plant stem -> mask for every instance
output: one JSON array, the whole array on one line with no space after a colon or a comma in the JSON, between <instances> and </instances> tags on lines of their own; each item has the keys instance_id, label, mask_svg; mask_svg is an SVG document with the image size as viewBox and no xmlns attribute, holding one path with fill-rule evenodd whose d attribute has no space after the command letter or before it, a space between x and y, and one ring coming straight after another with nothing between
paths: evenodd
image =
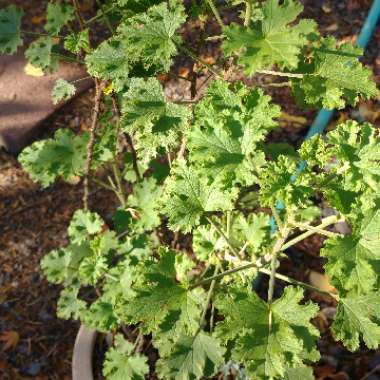
<instances>
[{"instance_id":1,"label":"plant stem","mask_svg":"<svg viewBox=\"0 0 380 380\"><path fill-rule=\"evenodd\" d=\"M303 78L304 76L304 74L292 73L285 72L281 72L269 70L258 70L255 72L262 74L272 75L277 76L284 77Z\"/></svg>"},{"instance_id":2,"label":"plant stem","mask_svg":"<svg viewBox=\"0 0 380 380\"><path fill-rule=\"evenodd\" d=\"M241 257L240 252L231 244L230 240L226 235L219 225L210 218L209 217L205 217L208 221L215 229L219 234L221 236L222 236L229 248L235 256L240 257Z\"/></svg>"},{"instance_id":3,"label":"plant stem","mask_svg":"<svg viewBox=\"0 0 380 380\"><path fill-rule=\"evenodd\" d=\"M244 26L248 27L251 19L252 13L252 0L247 0L245 1L246 5L246 9L244 22Z\"/></svg>"},{"instance_id":4,"label":"plant stem","mask_svg":"<svg viewBox=\"0 0 380 380\"><path fill-rule=\"evenodd\" d=\"M225 25L224 24L220 14L213 1L214 0L206 0L212 11L218 23L222 29L223 29Z\"/></svg>"},{"instance_id":5,"label":"plant stem","mask_svg":"<svg viewBox=\"0 0 380 380\"><path fill-rule=\"evenodd\" d=\"M197 333L194 335L197 335L201 329L202 329L206 318L207 310L211 300L215 287L216 283L216 279L215 279L211 281L210 287L208 291L207 297L204 305L203 308L202 314L200 319L199 326ZM220 267L219 263L215 268L213 277L217 276L217 274L220 268Z\"/></svg>"},{"instance_id":6,"label":"plant stem","mask_svg":"<svg viewBox=\"0 0 380 380\"><path fill-rule=\"evenodd\" d=\"M127 144L132 156L132 166L138 180L139 182L141 179L141 177L138 166L137 153L135 149L131 135L129 133L125 133L126 143ZM115 94L113 93L111 96L113 104L114 111L120 123L121 116L121 112L118 103L117 99Z\"/></svg>"},{"instance_id":7,"label":"plant stem","mask_svg":"<svg viewBox=\"0 0 380 380\"><path fill-rule=\"evenodd\" d=\"M303 230L311 231L315 231L313 232L316 233L329 237L337 237L342 236L341 234L319 228L315 226L311 226L306 224L298 223L295 222L290 224L294 225L293 226Z\"/></svg>"},{"instance_id":8,"label":"plant stem","mask_svg":"<svg viewBox=\"0 0 380 380\"><path fill-rule=\"evenodd\" d=\"M78 0L72 0L73 2L74 7L75 11L80 27L80 28L82 31L85 27L85 22L81 14L80 7Z\"/></svg>"},{"instance_id":9,"label":"plant stem","mask_svg":"<svg viewBox=\"0 0 380 380\"><path fill-rule=\"evenodd\" d=\"M51 55L60 58L69 62L75 62L84 65L85 63L84 61L77 58L72 57L68 56L58 53L56 53L52 52Z\"/></svg>"},{"instance_id":10,"label":"plant stem","mask_svg":"<svg viewBox=\"0 0 380 380\"><path fill-rule=\"evenodd\" d=\"M338 223L338 219L336 215L332 215L322 220L321 224L320 224L314 228L311 229L292 239L286 243L281 247L281 250L285 250L290 247L303 240L319 231L328 226L332 224Z\"/></svg>"},{"instance_id":11,"label":"plant stem","mask_svg":"<svg viewBox=\"0 0 380 380\"><path fill-rule=\"evenodd\" d=\"M97 79L95 79L95 93L94 106L92 118L92 123L90 129L90 138L87 147L87 151L84 172L84 190L83 201L84 209L88 210L89 185L89 175L91 167L93 153L95 142L95 133L99 114L101 98L102 98L102 87L101 82Z\"/></svg>"},{"instance_id":12,"label":"plant stem","mask_svg":"<svg viewBox=\"0 0 380 380\"><path fill-rule=\"evenodd\" d=\"M278 228L281 230L283 228L283 224L279 215L275 207L271 206L271 209L272 215L276 223Z\"/></svg>"},{"instance_id":13,"label":"plant stem","mask_svg":"<svg viewBox=\"0 0 380 380\"><path fill-rule=\"evenodd\" d=\"M107 9L102 12L102 13L95 16L84 22L86 26L98 20L99 19L105 17L103 16L111 12L116 6L114 4Z\"/></svg>"},{"instance_id":14,"label":"plant stem","mask_svg":"<svg viewBox=\"0 0 380 380\"><path fill-rule=\"evenodd\" d=\"M101 0L96 0L96 2L98 6L100 9L102 17L107 27L110 31L113 35L115 31L110 20L105 12L103 5L100 1Z\"/></svg>"},{"instance_id":15,"label":"plant stem","mask_svg":"<svg viewBox=\"0 0 380 380\"><path fill-rule=\"evenodd\" d=\"M124 209L126 206L126 198L123 187L122 182L122 177L118 166L116 162L114 162L113 161L112 166L113 171L117 186L118 192L120 196L121 205Z\"/></svg>"}]
</instances>

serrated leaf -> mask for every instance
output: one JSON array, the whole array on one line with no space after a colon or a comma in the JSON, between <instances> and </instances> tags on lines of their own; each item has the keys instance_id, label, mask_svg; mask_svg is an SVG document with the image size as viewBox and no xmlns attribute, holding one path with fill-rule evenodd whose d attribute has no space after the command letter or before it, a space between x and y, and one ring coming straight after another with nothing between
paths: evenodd
<instances>
[{"instance_id":1,"label":"serrated leaf","mask_svg":"<svg viewBox=\"0 0 380 380\"><path fill-rule=\"evenodd\" d=\"M85 29L81 31L76 33L72 33L65 37L64 44L65 49L66 49L72 53L77 54L82 50L88 53L90 51L89 30L90 29Z\"/></svg>"},{"instance_id":2,"label":"serrated leaf","mask_svg":"<svg viewBox=\"0 0 380 380\"><path fill-rule=\"evenodd\" d=\"M128 207L131 207L137 211L137 218L133 222L133 229L138 232L142 232L151 230L160 225L161 221L159 216L160 206L161 208L160 201L162 194L162 188L159 187L153 178L150 177L145 179L134 186L133 193L128 198Z\"/></svg>"},{"instance_id":3,"label":"serrated leaf","mask_svg":"<svg viewBox=\"0 0 380 380\"><path fill-rule=\"evenodd\" d=\"M103 367L103 375L106 376L107 380L144 380L146 375L149 373L149 368L146 357L142 355L133 353L133 344L125 340L121 334L117 334L115 337L115 347L112 347L107 351Z\"/></svg>"},{"instance_id":4,"label":"serrated leaf","mask_svg":"<svg viewBox=\"0 0 380 380\"><path fill-rule=\"evenodd\" d=\"M104 223L98 214L89 211L83 210L77 210L74 214L68 228L68 232L70 239L72 243L80 244L87 241L92 236L100 232Z\"/></svg>"},{"instance_id":5,"label":"serrated leaf","mask_svg":"<svg viewBox=\"0 0 380 380\"><path fill-rule=\"evenodd\" d=\"M266 96L259 90L250 90L239 83L235 85L235 89L229 89L227 83L223 81L216 81L210 87L204 99L197 105L195 114L196 122L189 135L189 160L205 168L211 177L221 176L227 187L232 183L238 182L246 186L255 183L256 177L254 173L264 162L264 152L257 151L256 147L276 124L273 119L279 115L279 108L270 104L270 97Z\"/></svg>"},{"instance_id":6,"label":"serrated leaf","mask_svg":"<svg viewBox=\"0 0 380 380\"><path fill-rule=\"evenodd\" d=\"M148 163L151 159L156 157L157 153L160 148L164 148L168 151L179 144L180 137L179 133L185 131L190 112L186 107L172 103L167 101L161 83L155 78L149 78L145 80L141 78L132 78L129 84L129 90L124 94L122 108L123 120L123 130L134 135L136 141L135 145L139 156L143 164Z\"/></svg>"},{"instance_id":7,"label":"serrated leaf","mask_svg":"<svg viewBox=\"0 0 380 380\"><path fill-rule=\"evenodd\" d=\"M166 2L161 4L152 6L145 12L126 19L118 28L118 32L121 38L125 43L125 49L124 53L128 58L129 62L134 63L142 62L146 68L153 66L168 71L172 63L172 56L176 54L177 50L176 44L180 43L180 37L175 34L176 30L183 24L186 18L183 5L178 3L173 7L169 7Z\"/></svg>"},{"instance_id":8,"label":"serrated leaf","mask_svg":"<svg viewBox=\"0 0 380 380\"><path fill-rule=\"evenodd\" d=\"M87 307L85 301L78 299L79 286L72 285L63 289L60 294L57 306L57 317L64 319L70 319L72 318L78 320L82 316L85 311Z\"/></svg>"},{"instance_id":9,"label":"serrated leaf","mask_svg":"<svg viewBox=\"0 0 380 380\"><path fill-rule=\"evenodd\" d=\"M223 356L224 350L216 338L210 336L204 332L199 332L195 337L187 336L183 336L177 341L173 351L169 357L165 358L160 358L157 364L157 370L160 378L165 379L185 380L200 379L205 376L210 377L216 373L219 368L224 362Z\"/></svg>"},{"instance_id":10,"label":"serrated leaf","mask_svg":"<svg viewBox=\"0 0 380 380\"><path fill-rule=\"evenodd\" d=\"M284 380L315 380L314 374L313 373L313 369L309 367L297 367L295 368L290 368L286 371Z\"/></svg>"},{"instance_id":11,"label":"serrated leaf","mask_svg":"<svg viewBox=\"0 0 380 380\"><path fill-rule=\"evenodd\" d=\"M22 45L21 32L20 33L21 24L21 20L24 14L22 10L18 8L14 5L11 5L6 8L0 9L0 54L14 54L17 50L18 47Z\"/></svg>"},{"instance_id":12,"label":"serrated leaf","mask_svg":"<svg viewBox=\"0 0 380 380\"><path fill-rule=\"evenodd\" d=\"M53 104L58 104L59 102L64 101L70 99L74 94L75 96L76 89L74 85L61 78L56 81L52 93Z\"/></svg>"},{"instance_id":13,"label":"serrated leaf","mask_svg":"<svg viewBox=\"0 0 380 380\"><path fill-rule=\"evenodd\" d=\"M315 347L316 341L319 336L319 332L309 321L316 316L318 306L311 303L304 305L299 304L303 297L303 291L299 288L288 286L285 290L283 296L272 304L271 326L269 326L269 306L253 292L249 293L245 290L229 289L227 294L220 295L216 302L216 306L224 316L225 320L217 324L217 333L223 341L233 341L232 356L233 360L244 364L249 374L254 378L259 378L266 376L282 380L288 367L302 366L303 361L315 361L319 359L319 354Z\"/></svg>"},{"instance_id":14,"label":"serrated leaf","mask_svg":"<svg viewBox=\"0 0 380 380\"><path fill-rule=\"evenodd\" d=\"M74 13L74 9L71 5L62 3L54 2L49 2L47 9L47 13L46 18L47 18L47 22L45 26L45 30L49 33L54 36L58 35L61 30L68 22L72 21L75 17Z\"/></svg>"},{"instance_id":15,"label":"serrated leaf","mask_svg":"<svg viewBox=\"0 0 380 380\"><path fill-rule=\"evenodd\" d=\"M330 278L333 285L338 289L340 293L346 294L348 292L360 294L365 294L373 290L378 280L378 267L380 259L380 236L379 232L380 218L380 211L377 210L363 222L359 236L349 236L330 238L326 241L325 246L321 251L321 255L328 259L325 269Z\"/></svg>"},{"instance_id":16,"label":"serrated leaf","mask_svg":"<svg viewBox=\"0 0 380 380\"><path fill-rule=\"evenodd\" d=\"M57 42L53 37L47 36L45 37L41 37L32 43L25 52L25 56L32 65L45 71L54 71L58 69L58 60L57 56L53 54L53 49Z\"/></svg>"},{"instance_id":17,"label":"serrated leaf","mask_svg":"<svg viewBox=\"0 0 380 380\"><path fill-rule=\"evenodd\" d=\"M106 333L116 328L120 322L115 312L113 305L105 301L100 297L82 314L81 318L83 323L87 326L95 329L100 332Z\"/></svg>"},{"instance_id":18,"label":"serrated leaf","mask_svg":"<svg viewBox=\"0 0 380 380\"><path fill-rule=\"evenodd\" d=\"M285 67L289 69L293 69L297 67L301 50L308 42L307 36L312 33L315 33L316 25L314 21L310 20L303 20L297 24L293 24L298 15L302 12L303 8L299 2L291 0L287 0L281 5L278 0L267 0L262 7L262 19L251 24L248 28L240 26L234 23L224 28L224 33L227 37L227 41L223 42L223 49L226 54L230 55L239 53L238 63L242 65L248 75L253 75L257 70L270 68L275 64L281 67Z\"/></svg>"},{"instance_id":19,"label":"serrated leaf","mask_svg":"<svg viewBox=\"0 0 380 380\"><path fill-rule=\"evenodd\" d=\"M332 328L335 338L342 341L345 346L351 351L355 351L359 348L361 338L369 349L376 349L380 343L380 327L379 323L380 317L380 293L371 292L364 295L358 295L354 293L348 293L345 297L340 299L337 310L337 313Z\"/></svg>"},{"instance_id":20,"label":"serrated leaf","mask_svg":"<svg viewBox=\"0 0 380 380\"><path fill-rule=\"evenodd\" d=\"M233 201L236 196L235 189L223 190L219 182L210 180L201 175L193 168L186 166L185 161L179 161L176 167L172 169L173 175L167 182L167 202L165 206L165 210L169 218L169 226L174 230L181 230L184 232L190 232L193 228L199 224L200 220L204 213L214 211L225 211L233 209Z\"/></svg>"},{"instance_id":21,"label":"serrated leaf","mask_svg":"<svg viewBox=\"0 0 380 380\"><path fill-rule=\"evenodd\" d=\"M371 71L363 66L359 60L362 50L354 46L350 43L346 43L337 48L337 41L332 37L322 39L319 46L315 48L312 63L301 68L302 72L306 73L301 80L293 80L295 97L301 105L303 104L330 109L336 108L340 109L344 107L346 102L354 106L357 102L360 95L365 99L375 97L378 93L375 82L371 79Z\"/></svg>"}]
</instances>

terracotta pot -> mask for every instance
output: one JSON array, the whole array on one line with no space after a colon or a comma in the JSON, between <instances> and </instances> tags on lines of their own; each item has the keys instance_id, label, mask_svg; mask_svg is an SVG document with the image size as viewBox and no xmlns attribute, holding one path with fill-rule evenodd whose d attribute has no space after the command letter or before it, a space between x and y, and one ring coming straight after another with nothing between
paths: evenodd
<instances>
[{"instance_id":1,"label":"terracotta pot","mask_svg":"<svg viewBox=\"0 0 380 380\"><path fill-rule=\"evenodd\" d=\"M82 325L81 325L75 341L72 363L72 376L73 380L94 380L93 371L93 352L96 339L97 335L97 332Z\"/></svg>"}]
</instances>

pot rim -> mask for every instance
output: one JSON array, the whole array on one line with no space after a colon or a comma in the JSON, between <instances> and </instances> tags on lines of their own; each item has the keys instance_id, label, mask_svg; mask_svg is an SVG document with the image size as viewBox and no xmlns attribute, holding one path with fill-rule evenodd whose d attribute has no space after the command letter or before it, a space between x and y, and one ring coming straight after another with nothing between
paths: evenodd
<instances>
[{"instance_id":1,"label":"pot rim","mask_svg":"<svg viewBox=\"0 0 380 380\"><path fill-rule=\"evenodd\" d=\"M72 376L73 380L94 380L93 371L93 352L96 339L97 335L96 331L85 326L81 324L75 341L72 359Z\"/></svg>"}]
</instances>

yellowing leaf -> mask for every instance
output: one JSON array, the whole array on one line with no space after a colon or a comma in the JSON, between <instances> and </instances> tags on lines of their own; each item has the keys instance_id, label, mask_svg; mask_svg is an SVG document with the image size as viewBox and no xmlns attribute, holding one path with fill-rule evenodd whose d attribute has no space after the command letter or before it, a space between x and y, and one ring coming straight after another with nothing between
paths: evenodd
<instances>
[{"instance_id":1,"label":"yellowing leaf","mask_svg":"<svg viewBox=\"0 0 380 380\"><path fill-rule=\"evenodd\" d=\"M3 342L3 350L5 351L11 349L15 349L19 341L20 337L17 331L11 331L13 330L9 331L5 331L0 337L0 341Z\"/></svg>"},{"instance_id":2,"label":"yellowing leaf","mask_svg":"<svg viewBox=\"0 0 380 380\"><path fill-rule=\"evenodd\" d=\"M36 77L40 77L44 76L44 73L42 69L38 67L33 66L31 63L27 63L27 64L24 68L24 72L28 75Z\"/></svg>"}]
</instances>

